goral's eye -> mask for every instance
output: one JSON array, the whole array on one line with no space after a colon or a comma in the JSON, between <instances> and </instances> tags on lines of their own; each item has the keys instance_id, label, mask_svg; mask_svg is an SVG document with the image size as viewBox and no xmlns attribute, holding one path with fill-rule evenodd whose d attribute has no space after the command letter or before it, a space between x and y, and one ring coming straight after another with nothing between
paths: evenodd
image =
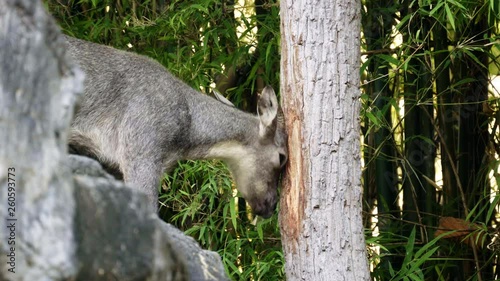
<instances>
[{"instance_id":1,"label":"goral's eye","mask_svg":"<svg viewBox=\"0 0 500 281\"><path fill-rule=\"evenodd\" d=\"M280 168L282 168L286 165L287 159L287 155L280 153L279 156Z\"/></svg>"}]
</instances>

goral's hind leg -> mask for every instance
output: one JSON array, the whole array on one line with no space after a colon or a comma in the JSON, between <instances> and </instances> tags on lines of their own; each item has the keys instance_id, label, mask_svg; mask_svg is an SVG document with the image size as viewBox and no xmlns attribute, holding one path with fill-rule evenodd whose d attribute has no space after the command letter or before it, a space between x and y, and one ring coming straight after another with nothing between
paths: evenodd
<instances>
[{"instance_id":1,"label":"goral's hind leg","mask_svg":"<svg viewBox=\"0 0 500 281\"><path fill-rule=\"evenodd\" d=\"M160 161L156 159L143 158L138 160L128 162L131 164L123 166L124 180L126 184L134 188L141 190L146 193L149 203L153 208L156 213L158 210L158 189L163 169Z\"/></svg>"},{"instance_id":2,"label":"goral's hind leg","mask_svg":"<svg viewBox=\"0 0 500 281\"><path fill-rule=\"evenodd\" d=\"M117 164L115 164L103 161L98 156L100 152L98 147L94 143L91 138L89 138L82 134L74 132L70 133L68 148L70 154L75 154L88 157L93 159L99 162L107 173L111 174L115 179L119 180L123 180L123 175Z\"/></svg>"},{"instance_id":3,"label":"goral's hind leg","mask_svg":"<svg viewBox=\"0 0 500 281\"><path fill-rule=\"evenodd\" d=\"M91 138L79 133L72 131L70 133L68 142L69 144L69 153L74 154L85 156L92 158L96 158L99 152L99 148L95 145Z\"/></svg>"}]
</instances>

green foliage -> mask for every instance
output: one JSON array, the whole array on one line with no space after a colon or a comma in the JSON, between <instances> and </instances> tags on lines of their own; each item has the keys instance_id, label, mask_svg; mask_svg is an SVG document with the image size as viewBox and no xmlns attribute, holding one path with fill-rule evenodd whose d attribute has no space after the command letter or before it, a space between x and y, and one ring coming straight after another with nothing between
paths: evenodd
<instances>
[{"instance_id":1,"label":"green foliage","mask_svg":"<svg viewBox=\"0 0 500 281\"><path fill-rule=\"evenodd\" d=\"M369 249L371 264L379 264L384 257L393 256L398 260L402 261L396 270L390 262L389 262L385 268L376 267L372 274L373 280L410 281L420 281L429 280L428 276L432 273L436 273L436 280L447 280L443 273L443 269L449 267L450 258L443 258L439 256L439 251L442 250L440 244L447 243L442 238L455 232L451 231L445 232L426 243L418 240L415 227L414 226L408 237L402 236L396 236L390 233L381 233L377 236L372 236L368 231L366 242L370 249L379 249L380 253ZM390 253L384 245L389 245L391 244L400 244L404 245L404 251L396 256Z\"/></svg>"},{"instance_id":2,"label":"green foliage","mask_svg":"<svg viewBox=\"0 0 500 281\"><path fill-rule=\"evenodd\" d=\"M363 83L361 100L362 104L364 159L365 210L369 216L376 210L373 223L367 223L367 227L379 232L376 242L382 246L379 254L373 253L374 277L380 280L492 280L499 277L494 265L499 253L472 248L469 241L473 241L477 248L491 242L492 235L498 226L498 192L499 124L499 96L488 90L492 85L491 76L498 74L498 56L500 15L497 1L428 0L420 1L375 1L367 0L363 2L362 21L364 55L361 67ZM473 229L455 239L443 237L439 242L432 236L436 228L443 228L437 222L440 217L451 217L474 223Z\"/></svg>"},{"instance_id":3,"label":"green foliage","mask_svg":"<svg viewBox=\"0 0 500 281\"><path fill-rule=\"evenodd\" d=\"M196 239L204 248L218 251L222 258L227 271L234 280L284 280L283 261L277 220L276 216L265 220L255 218L256 223L252 222L252 217L248 212L246 205L237 203L241 198L232 196L235 190L227 170L220 161L209 161L197 162L190 161L181 163L170 175L166 175L163 187L165 191L160 199L162 205L160 212L165 219Z\"/></svg>"},{"instance_id":4,"label":"green foliage","mask_svg":"<svg viewBox=\"0 0 500 281\"><path fill-rule=\"evenodd\" d=\"M142 2L134 0L112 1L103 0L81 1L67 0L62 5L59 1L47 1L47 5L66 33L78 38L109 45L147 55L162 63L174 74L195 88L207 89L218 75L224 75L224 68L235 67L244 74L238 77L238 87L231 88L227 94L237 104L248 98L248 92L254 93L257 89L255 84L259 78L266 84L272 84L276 90L279 83L279 56L277 52L279 48L279 8L270 1L265 14L245 16L244 14L237 20L232 17L236 9L233 3L220 0L206 0L195 3L187 1L178 1L167 2L155 0ZM258 26L258 35L252 34L252 30ZM266 39L257 42L259 38Z\"/></svg>"},{"instance_id":5,"label":"green foliage","mask_svg":"<svg viewBox=\"0 0 500 281\"><path fill-rule=\"evenodd\" d=\"M438 250L439 246L434 246L440 237L434 239L428 243L418 249L415 249L415 242L416 232L414 227L408 238L408 241L405 247L405 256L401 268L397 273L391 266L390 271L392 278L390 279L395 281L404 280L404 281L411 280L416 281L425 280L424 273L421 267L426 262L430 260L432 255Z\"/></svg>"}]
</instances>

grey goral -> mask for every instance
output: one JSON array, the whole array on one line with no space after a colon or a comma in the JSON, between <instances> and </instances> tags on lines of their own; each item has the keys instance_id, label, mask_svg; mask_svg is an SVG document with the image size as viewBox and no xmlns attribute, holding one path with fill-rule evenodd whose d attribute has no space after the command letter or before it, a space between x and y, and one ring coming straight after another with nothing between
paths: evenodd
<instances>
[{"instance_id":1,"label":"grey goral","mask_svg":"<svg viewBox=\"0 0 500 281\"><path fill-rule=\"evenodd\" d=\"M181 159L221 159L226 162L236 181L236 186L256 214L266 217L271 216L277 203L277 187L280 171L287 159L286 138L281 113L274 90L269 86L264 89L258 102L258 116L251 115L196 91L172 75L160 64L146 57L105 46L67 37L67 49L86 74L84 95L77 107L70 134L70 147L74 152L95 158L105 166L115 171L130 185L142 189L148 194L151 204L157 207L158 184L162 174L170 169Z\"/></svg>"}]
</instances>

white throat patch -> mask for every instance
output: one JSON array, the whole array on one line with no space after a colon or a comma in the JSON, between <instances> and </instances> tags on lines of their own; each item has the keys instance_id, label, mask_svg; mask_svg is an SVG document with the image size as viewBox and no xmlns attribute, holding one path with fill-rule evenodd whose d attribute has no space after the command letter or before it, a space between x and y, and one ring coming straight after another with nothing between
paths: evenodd
<instances>
[{"instance_id":1,"label":"white throat patch","mask_svg":"<svg viewBox=\"0 0 500 281\"><path fill-rule=\"evenodd\" d=\"M265 186L261 185L259 179L251 178L256 176L257 167L255 165L255 156L250 149L235 141L229 141L227 142L222 142L211 147L208 151L206 158L213 159L220 159L226 162L232 174L235 179L238 190L242 193L243 196L248 196L253 192L259 193L265 190ZM255 190L248 190L250 187L250 183L253 183Z\"/></svg>"}]
</instances>

